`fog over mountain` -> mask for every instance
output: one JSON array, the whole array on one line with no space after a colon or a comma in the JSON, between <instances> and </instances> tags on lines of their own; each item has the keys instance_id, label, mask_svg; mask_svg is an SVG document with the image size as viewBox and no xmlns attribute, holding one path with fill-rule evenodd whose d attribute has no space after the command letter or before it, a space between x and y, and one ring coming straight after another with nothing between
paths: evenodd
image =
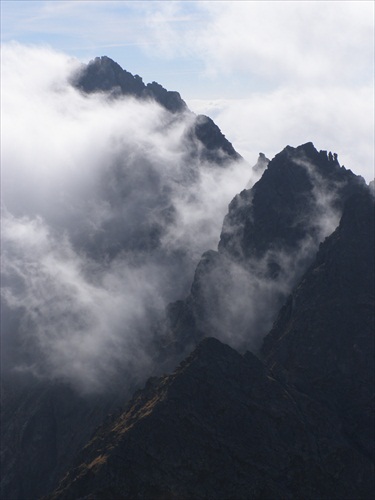
<instances>
[{"instance_id":1,"label":"fog over mountain","mask_svg":"<svg viewBox=\"0 0 375 500\"><path fill-rule=\"evenodd\" d=\"M238 155L221 152L221 165L201 153L208 150L194 132L200 123L195 115L187 110L174 114L151 98L137 99L135 95L113 97L103 93L86 94L73 85L81 70L81 63L46 49L35 49L13 46L3 50L2 98L4 103L2 115L2 232L4 287L3 295L8 309L15 310L21 319L18 327L29 358L31 348L35 354L29 360L17 351L17 369L70 380L85 388L93 388L103 383L117 362L125 357L134 368L148 363L145 349L151 326L168 302L181 298L187 293L197 263L204 250L217 246L222 222L229 202L251 177L252 169ZM3 335L14 336L5 325Z\"/></svg>"},{"instance_id":2,"label":"fog over mountain","mask_svg":"<svg viewBox=\"0 0 375 500\"><path fill-rule=\"evenodd\" d=\"M2 499L118 499L307 498L373 498L374 278L374 192L361 176L340 165L338 155L308 141L300 145L287 145L269 160L267 150L249 162L242 158L211 118L191 112L178 92L165 89L157 82L146 83L104 55L84 64L48 49L9 45L3 48L2 101L2 182L1 385Z\"/></svg>"},{"instance_id":3,"label":"fog over mountain","mask_svg":"<svg viewBox=\"0 0 375 500\"><path fill-rule=\"evenodd\" d=\"M199 340L208 335L213 336L241 351L248 349L257 353L264 336L270 329L279 309L292 289L311 263L321 242L335 229L340 219L344 203L366 185L363 179L340 165L336 154L316 150L311 142L295 148L288 146L270 161L260 180L250 189L242 190L230 203L228 213L225 218L217 251L210 250L205 253L197 267L189 296L183 301L178 301L168 307L168 320L165 334L167 344L171 342L177 351L191 347Z\"/></svg>"}]
</instances>

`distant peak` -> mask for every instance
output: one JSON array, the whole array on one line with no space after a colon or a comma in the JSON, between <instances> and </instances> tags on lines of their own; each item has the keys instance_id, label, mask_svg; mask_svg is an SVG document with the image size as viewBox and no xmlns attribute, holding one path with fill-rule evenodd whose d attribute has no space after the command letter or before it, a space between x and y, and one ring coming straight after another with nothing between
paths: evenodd
<instances>
[{"instance_id":1,"label":"distant peak","mask_svg":"<svg viewBox=\"0 0 375 500\"><path fill-rule=\"evenodd\" d=\"M135 75L125 70L117 63L107 56L100 56L90 61L87 65L83 65L73 81L73 85L86 93L105 92L109 93L112 97L117 97L123 95L128 95L142 99L153 99L165 108L173 113L180 112L186 110L187 106L178 92L166 90L163 86L154 81L145 85L142 79L139 75Z\"/></svg>"}]
</instances>

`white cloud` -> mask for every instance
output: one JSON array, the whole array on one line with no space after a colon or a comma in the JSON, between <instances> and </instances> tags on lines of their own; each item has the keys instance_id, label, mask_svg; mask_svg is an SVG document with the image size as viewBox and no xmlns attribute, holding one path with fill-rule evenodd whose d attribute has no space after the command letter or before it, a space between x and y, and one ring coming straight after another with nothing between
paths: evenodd
<instances>
[{"instance_id":1,"label":"white cloud","mask_svg":"<svg viewBox=\"0 0 375 500\"><path fill-rule=\"evenodd\" d=\"M368 110L374 109L374 95L372 85L367 85L354 92L350 89L333 86L323 88L315 87L301 88L299 92L286 88L271 92L255 94L248 99L216 100L187 100L188 104L194 112L209 114L231 140L238 151L247 159L253 162L260 150L271 158L288 144L295 147L306 142L312 141L318 149L330 150L338 153L340 162L355 173L363 176L368 182L374 178L374 114Z\"/></svg>"},{"instance_id":2,"label":"white cloud","mask_svg":"<svg viewBox=\"0 0 375 500\"><path fill-rule=\"evenodd\" d=\"M185 57L192 54L204 62L208 73L218 78L225 78L229 75L233 78L259 78L274 88L286 83L299 86L301 82L320 85L339 81L345 84L372 79L374 26L373 21L374 6L372 2L286 2L240 2L236 1L218 2L192 2L187 8L184 3L154 2L145 14L150 30L147 37L154 42L145 48L159 58L174 52L175 57ZM181 27L173 21L185 9L189 11L192 20L185 26ZM195 22L193 17L199 12L201 22ZM151 22L156 15L158 23Z\"/></svg>"},{"instance_id":3,"label":"white cloud","mask_svg":"<svg viewBox=\"0 0 375 500\"><path fill-rule=\"evenodd\" d=\"M95 389L110 378L120 365L134 374L149 364L148 350L152 329L167 303L184 295L190 285L196 264L204 250L217 245L223 218L232 197L247 184L250 174L248 165L238 161L226 169L206 164L190 154L199 146L188 134L195 115L175 116L153 102L142 102L129 98L113 101L102 95L84 96L69 84L69 78L79 65L78 61L49 49L11 44L3 47L2 98L2 199L3 216L2 243L3 297L19 319L20 345L27 344L28 360L22 359L22 347L18 353L17 366L39 374L66 379L84 389ZM2 335L13 335L12 331L3 331Z\"/></svg>"}]
</instances>

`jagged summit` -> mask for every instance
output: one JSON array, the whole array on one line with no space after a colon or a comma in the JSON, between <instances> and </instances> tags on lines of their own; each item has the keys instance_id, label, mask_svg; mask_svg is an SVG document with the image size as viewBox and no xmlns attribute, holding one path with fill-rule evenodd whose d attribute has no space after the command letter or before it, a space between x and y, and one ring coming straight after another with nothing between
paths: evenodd
<instances>
[{"instance_id":1,"label":"jagged summit","mask_svg":"<svg viewBox=\"0 0 375 500\"><path fill-rule=\"evenodd\" d=\"M141 98L153 98L160 104L173 113L183 111L187 109L186 103L181 98L180 94L175 91L168 91L158 83L154 82L145 85L142 79L139 75L133 75L107 56L97 57L85 66L83 66L73 81L75 86L87 93L102 91L109 92L114 96L123 95L130 95Z\"/></svg>"},{"instance_id":2,"label":"jagged summit","mask_svg":"<svg viewBox=\"0 0 375 500\"><path fill-rule=\"evenodd\" d=\"M343 204L356 186L364 184L364 180L339 165L336 154L316 150L312 142L295 147L287 146L270 161L262 177L251 190L243 190L231 203L224 223L218 250L228 252L233 256L239 258L255 255L259 257L272 248L285 248L292 247L309 233L315 238L319 238L320 219L323 215L322 210L342 210ZM323 208L324 198L331 198L331 202Z\"/></svg>"},{"instance_id":3,"label":"jagged summit","mask_svg":"<svg viewBox=\"0 0 375 500\"><path fill-rule=\"evenodd\" d=\"M292 159L293 161L308 162L314 162L318 169L323 169L327 172L336 170L339 168L345 168L340 166L337 153L328 152L325 150L317 150L313 143L311 141L295 147L288 145L279 153L275 156L274 160L278 159L278 163L282 164L281 159Z\"/></svg>"},{"instance_id":4,"label":"jagged summit","mask_svg":"<svg viewBox=\"0 0 375 500\"><path fill-rule=\"evenodd\" d=\"M145 85L140 75L133 75L107 56L102 56L90 61L87 65L83 65L73 78L72 83L75 87L88 94L99 92L103 92L114 98L122 96L131 96L143 100L154 100L174 115L186 114L194 118L191 129L186 138L190 143L190 149L197 149L193 154L202 161L206 161L223 167L229 161L236 160L243 160L212 119L204 115L195 116L189 109L178 92L166 90L163 86L154 81ZM204 148L197 148L193 141L197 141Z\"/></svg>"}]
</instances>

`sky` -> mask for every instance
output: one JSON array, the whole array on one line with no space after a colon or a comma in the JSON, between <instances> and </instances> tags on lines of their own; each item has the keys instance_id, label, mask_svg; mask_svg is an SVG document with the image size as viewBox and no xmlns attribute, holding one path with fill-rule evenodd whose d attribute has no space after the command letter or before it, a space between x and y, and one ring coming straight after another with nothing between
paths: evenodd
<instances>
[{"instance_id":1,"label":"sky","mask_svg":"<svg viewBox=\"0 0 375 500\"><path fill-rule=\"evenodd\" d=\"M317 148L337 152L341 163L370 181L374 175L374 3L370 1L207 1L18 1L1 1L1 33L2 47L14 43L47 47L85 62L97 56L107 55L133 74L139 74L145 83L156 81L169 90L177 90L193 111L211 116L240 154L253 164L262 150L270 159L288 144L294 147L311 140Z\"/></svg>"}]
</instances>

